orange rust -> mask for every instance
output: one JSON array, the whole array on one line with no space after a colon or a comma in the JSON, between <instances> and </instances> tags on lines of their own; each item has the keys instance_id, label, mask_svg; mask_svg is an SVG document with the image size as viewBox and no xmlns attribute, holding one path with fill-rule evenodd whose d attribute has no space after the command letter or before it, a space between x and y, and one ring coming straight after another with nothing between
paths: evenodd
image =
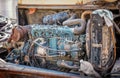
<instances>
[{"instance_id":1,"label":"orange rust","mask_svg":"<svg viewBox=\"0 0 120 78\"><path fill-rule=\"evenodd\" d=\"M14 28L13 27L12 33L9 39L8 38L8 42L16 42L21 41L25 39L30 28L26 26L19 26Z\"/></svg>"},{"instance_id":2,"label":"orange rust","mask_svg":"<svg viewBox=\"0 0 120 78\"><path fill-rule=\"evenodd\" d=\"M13 71L9 70L1 70L0 73L0 78L9 78L7 77L14 78L81 78L78 76L69 76L61 75L57 75L53 74L55 75L51 74L46 73L48 72L44 73L37 73L29 72L17 71L11 70Z\"/></svg>"},{"instance_id":3,"label":"orange rust","mask_svg":"<svg viewBox=\"0 0 120 78\"><path fill-rule=\"evenodd\" d=\"M92 13L92 11L88 10L86 11L84 11L81 16L81 19L85 20L86 19L85 16L87 15L91 15Z\"/></svg>"},{"instance_id":4,"label":"orange rust","mask_svg":"<svg viewBox=\"0 0 120 78\"><path fill-rule=\"evenodd\" d=\"M32 14L36 12L36 8L31 8L27 9L29 10L28 14Z\"/></svg>"}]
</instances>

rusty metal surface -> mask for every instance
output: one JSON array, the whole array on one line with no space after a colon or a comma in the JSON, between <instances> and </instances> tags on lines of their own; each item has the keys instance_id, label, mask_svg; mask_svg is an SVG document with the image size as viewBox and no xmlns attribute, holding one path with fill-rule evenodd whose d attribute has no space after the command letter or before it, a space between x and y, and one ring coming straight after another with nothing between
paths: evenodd
<instances>
[{"instance_id":1,"label":"rusty metal surface","mask_svg":"<svg viewBox=\"0 0 120 78\"><path fill-rule=\"evenodd\" d=\"M78 77L73 77L75 76L71 77L66 77L62 76L60 77L61 76L50 75L44 74L40 75L42 74L37 75L25 73L24 74L21 72L7 71L0 71L0 78L80 78Z\"/></svg>"},{"instance_id":2,"label":"rusty metal surface","mask_svg":"<svg viewBox=\"0 0 120 78\"><path fill-rule=\"evenodd\" d=\"M18 26L20 27L16 27L12 29L12 33L9 39L8 38L8 42L16 42L24 39L25 37L26 39L27 33L30 29L30 27L28 26Z\"/></svg>"},{"instance_id":3,"label":"rusty metal surface","mask_svg":"<svg viewBox=\"0 0 120 78\"><path fill-rule=\"evenodd\" d=\"M19 3L18 8L22 8L23 10L23 8L27 9L28 8L32 8L45 9L83 9L83 10L87 9L85 10L90 9L99 9L97 8L102 9L118 9L118 7L114 6L106 6L92 5L39 5L35 4L37 5L30 4L32 5L28 4L20 4Z\"/></svg>"},{"instance_id":4,"label":"rusty metal surface","mask_svg":"<svg viewBox=\"0 0 120 78\"><path fill-rule=\"evenodd\" d=\"M18 65L9 63L5 64L1 64L0 67L3 67L1 68L0 69L0 78L9 78L7 77L12 78L22 78L20 77L25 78L29 78L27 77L32 78L80 78L80 76L78 75L67 73L57 71L45 69L32 67L22 65Z\"/></svg>"}]
</instances>

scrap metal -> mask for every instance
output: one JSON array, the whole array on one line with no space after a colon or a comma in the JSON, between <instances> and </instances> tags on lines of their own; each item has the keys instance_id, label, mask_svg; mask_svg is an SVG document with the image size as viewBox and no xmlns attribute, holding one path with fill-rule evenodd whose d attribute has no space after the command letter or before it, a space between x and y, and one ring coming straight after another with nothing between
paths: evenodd
<instances>
[{"instance_id":1,"label":"scrap metal","mask_svg":"<svg viewBox=\"0 0 120 78\"><path fill-rule=\"evenodd\" d=\"M34 77L32 76L27 76L31 74L37 77L48 77L54 77L71 78L70 76L74 77L72 78L78 77L82 77L81 72L88 75L88 76L99 77L105 77L109 75L115 63L116 59L116 48L117 44L116 46L116 41L118 37L115 37L116 32L114 32L114 26L119 33L119 28L117 23L115 23L119 21L113 21L117 18L118 20L117 15L114 20L114 15L113 10L115 10L119 8L114 4L118 4L116 0L109 0L111 1L103 0L93 0L93 2L88 3L86 3L90 5L79 5L81 4L73 5L57 5L59 6L53 5L20 5L18 6L19 10L18 16L20 16L19 21L20 19L19 24L24 25L24 26L17 25L17 26L13 25L10 21L7 25L3 18L3 21L4 25L1 29L2 33L1 34L1 39L4 39L6 33L8 34L7 30L10 26L9 39L4 40L5 42L1 43L2 47L6 48L8 50L7 55L6 54L4 60L0 59L0 64L1 62L0 68L4 71L9 73L10 74L20 74L21 71L25 77ZM31 14L29 14L29 8L36 8L34 12ZM106 3L111 4L106 7ZM110 11L106 9L110 9L112 11ZM55 71L59 71L56 74ZM50 10L48 12L48 9L52 9ZM59 72L62 71L63 73ZM111 6L112 3L113 6ZM29 25L26 24L31 24Z\"/></svg>"}]
</instances>

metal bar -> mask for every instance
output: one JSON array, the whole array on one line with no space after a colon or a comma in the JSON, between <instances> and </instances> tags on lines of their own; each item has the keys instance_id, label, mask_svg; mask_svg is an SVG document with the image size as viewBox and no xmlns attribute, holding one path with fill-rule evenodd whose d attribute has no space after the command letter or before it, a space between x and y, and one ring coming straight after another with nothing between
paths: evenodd
<instances>
[{"instance_id":1,"label":"metal bar","mask_svg":"<svg viewBox=\"0 0 120 78\"><path fill-rule=\"evenodd\" d=\"M62 72L51 70L41 68L37 68L28 66L15 64L9 63L5 63L4 65L4 63L0 65L0 76L2 76L2 74L6 74L6 73L9 75L3 75L5 76L12 75L10 74L14 75L18 75L16 76L20 75L25 77L34 78L34 77L37 78L80 78L80 75L77 75L68 73ZM8 77L4 77L6 78Z\"/></svg>"},{"instance_id":2,"label":"metal bar","mask_svg":"<svg viewBox=\"0 0 120 78\"><path fill-rule=\"evenodd\" d=\"M118 7L112 6L106 6L92 5L56 5L58 4L54 5L39 5L35 4L37 5L31 4L32 5L28 4L20 4L19 3L18 8L31 8L44 9L84 9L82 10L89 9L94 9L92 10L100 8L98 9L118 9Z\"/></svg>"}]
</instances>

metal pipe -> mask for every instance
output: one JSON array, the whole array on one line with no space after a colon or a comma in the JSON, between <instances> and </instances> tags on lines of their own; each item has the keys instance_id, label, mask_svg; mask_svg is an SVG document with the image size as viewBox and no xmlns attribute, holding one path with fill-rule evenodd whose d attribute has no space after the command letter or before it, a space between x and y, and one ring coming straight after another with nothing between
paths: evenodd
<instances>
[{"instance_id":1,"label":"metal pipe","mask_svg":"<svg viewBox=\"0 0 120 78\"><path fill-rule=\"evenodd\" d=\"M79 34L83 33L85 31L85 27L86 21L81 19L70 19L65 21L64 20L63 25L65 25L70 26L80 24L80 27L76 27L73 29L73 33L78 35Z\"/></svg>"},{"instance_id":2,"label":"metal pipe","mask_svg":"<svg viewBox=\"0 0 120 78\"><path fill-rule=\"evenodd\" d=\"M76 19L72 21L77 21L82 24L80 25L82 26L78 27L76 26L74 29L74 34L75 34L79 35L85 31L85 26L86 28L85 24L86 26L86 21L82 19Z\"/></svg>"},{"instance_id":3,"label":"metal pipe","mask_svg":"<svg viewBox=\"0 0 120 78\"><path fill-rule=\"evenodd\" d=\"M75 15L73 16L69 19L63 22L63 25L72 26L73 25L80 24L80 27L75 27L73 31L74 34L79 35L85 31L86 23L86 15L88 15L92 14L92 11L86 11L82 13L81 18L82 19L76 19L72 18L76 16Z\"/></svg>"},{"instance_id":4,"label":"metal pipe","mask_svg":"<svg viewBox=\"0 0 120 78\"><path fill-rule=\"evenodd\" d=\"M43 24L49 24L47 25L58 24L56 23L60 24L64 21L69 18L69 11L68 10L66 11L61 12L54 14L48 15L43 17Z\"/></svg>"},{"instance_id":5,"label":"metal pipe","mask_svg":"<svg viewBox=\"0 0 120 78\"><path fill-rule=\"evenodd\" d=\"M81 19L85 20L87 18L84 16L92 14L92 11L88 10L89 11L84 11L81 16Z\"/></svg>"},{"instance_id":6,"label":"metal pipe","mask_svg":"<svg viewBox=\"0 0 120 78\"><path fill-rule=\"evenodd\" d=\"M80 34L85 31L86 21L86 15L88 15L92 14L92 11L84 11L81 16L81 20L78 21L82 24L81 25L80 27L75 27L74 30L75 35L76 34Z\"/></svg>"},{"instance_id":7,"label":"metal pipe","mask_svg":"<svg viewBox=\"0 0 120 78\"><path fill-rule=\"evenodd\" d=\"M72 20L76 18L76 14L73 14L70 18L63 22L62 25L63 25L66 26L64 25L70 26L75 24L71 23L71 19ZM77 24L78 24L78 23L77 22Z\"/></svg>"},{"instance_id":8,"label":"metal pipe","mask_svg":"<svg viewBox=\"0 0 120 78\"><path fill-rule=\"evenodd\" d=\"M4 32L0 32L0 42L2 42L8 39L9 36L10 35Z\"/></svg>"},{"instance_id":9,"label":"metal pipe","mask_svg":"<svg viewBox=\"0 0 120 78\"><path fill-rule=\"evenodd\" d=\"M31 78L80 78L80 75L77 75L68 73L62 72L51 70L41 68L37 68L28 66L15 64L9 63L5 63L1 62L1 59L0 62L0 78L1 76L2 75L3 77L2 78L5 78L12 76L11 78L13 77L20 78L18 77ZM3 75L2 74L4 74L4 76Z\"/></svg>"}]
</instances>

